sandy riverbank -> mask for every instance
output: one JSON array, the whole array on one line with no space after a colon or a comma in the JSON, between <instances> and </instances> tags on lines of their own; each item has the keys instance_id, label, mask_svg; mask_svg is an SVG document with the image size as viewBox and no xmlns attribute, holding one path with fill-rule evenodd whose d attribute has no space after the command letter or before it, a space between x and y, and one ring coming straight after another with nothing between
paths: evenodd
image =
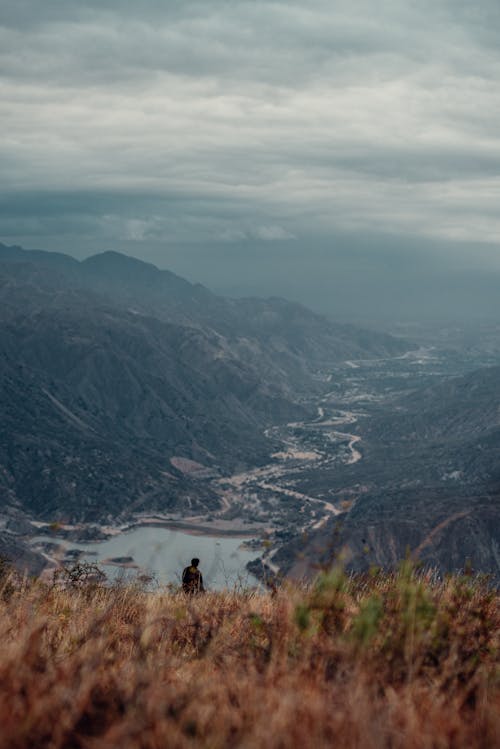
<instances>
[{"instance_id":1,"label":"sandy riverbank","mask_svg":"<svg viewBox=\"0 0 500 749\"><path fill-rule=\"evenodd\" d=\"M121 533L140 527L150 526L161 527L181 531L190 535L198 535L220 537L235 537L248 538L257 536L270 529L266 524L255 524L251 527L239 520L233 520L229 521L221 520L216 520L208 523L205 521L192 518L183 521L171 520L154 516L146 518L142 518L126 527L120 529Z\"/></svg>"},{"instance_id":2,"label":"sandy riverbank","mask_svg":"<svg viewBox=\"0 0 500 749\"><path fill-rule=\"evenodd\" d=\"M159 527L181 531L190 535L251 538L270 530L268 524L262 523L255 523L250 526L240 519L228 520L214 518L214 521L207 521L205 517L195 516L180 520L159 515L144 515L136 518L129 522L118 525L68 524L59 524L55 528L53 524L39 522L33 523L39 533L46 533L56 541L60 540L69 543L95 543L104 542L115 536L129 532L141 527Z\"/></svg>"}]
</instances>

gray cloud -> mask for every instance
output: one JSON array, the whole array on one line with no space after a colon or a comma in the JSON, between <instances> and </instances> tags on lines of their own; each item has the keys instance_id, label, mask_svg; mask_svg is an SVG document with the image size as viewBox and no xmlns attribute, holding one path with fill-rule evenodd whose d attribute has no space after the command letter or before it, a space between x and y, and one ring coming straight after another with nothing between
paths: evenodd
<instances>
[{"instance_id":1,"label":"gray cloud","mask_svg":"<svg viewBox=\"0 0 500 749\"><path fill-rule=\"evenodd\" d=\"M36 237L39 246L59 235L72 239L74 247L126 241L226 242L305 242L341 231L355 237L366 232L457 242L479 242L496 246L500 239L500 135L500 59L496 36L500 14L498 2L382 0L375 8L372 2L281 2L210 0L191 2L84 0L5 1L0 11L1 128L0 237Z\"/></svg>"}]
</instances>

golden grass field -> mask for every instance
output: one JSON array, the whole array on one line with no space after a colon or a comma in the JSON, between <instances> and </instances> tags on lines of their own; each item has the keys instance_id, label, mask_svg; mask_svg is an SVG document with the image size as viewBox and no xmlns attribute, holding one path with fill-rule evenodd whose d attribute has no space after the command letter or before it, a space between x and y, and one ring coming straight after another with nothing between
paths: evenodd
<instances>
[{"instance_id":1,"label":"golden grass field","mask_svg":"<svg viewBox=\"0 0 500 749\"><path fill-rule=\"evenodd\" d=\"M322 575L310 588L286 586L274 593L236 592L209 593L192 598L171 591L147 593L137 587L72 586L64 588L17 580L6 573L0 586L0 749L84 749L191 747L313 747L364 747L368 749L489 748L500 746L499 597L483 582L465 577L434 582L404 564L399 574L346 577L339 569Z\"/></svg>"}]
</instances>

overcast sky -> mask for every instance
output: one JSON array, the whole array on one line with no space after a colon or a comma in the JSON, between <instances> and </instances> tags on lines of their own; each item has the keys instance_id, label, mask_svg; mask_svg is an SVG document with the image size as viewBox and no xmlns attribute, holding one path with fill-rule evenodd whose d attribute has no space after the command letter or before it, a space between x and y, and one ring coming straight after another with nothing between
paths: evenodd
<instances>
[{"instance_id":1,"label":"overcast sky","mask_svg":"<svg viewBox=\"0 0 500 749\"><path fill-rule=\"evenodd\" d=\"M1 144L0 149L0 239L33 247L57 247L81 256L106 248L133 247L133 254L149 257L166 266L181 246L202 248L229 247L252 253L254 247L287 247L297 254L315 246L343 237L344 250L371 236L375 253L386 235L397 237L401 252L442 244L448 252L473 264L500 263L500 3L496 0L355 0L341 1L179 0L3 0L0 7Z\"/></svg>"}]
</instances>

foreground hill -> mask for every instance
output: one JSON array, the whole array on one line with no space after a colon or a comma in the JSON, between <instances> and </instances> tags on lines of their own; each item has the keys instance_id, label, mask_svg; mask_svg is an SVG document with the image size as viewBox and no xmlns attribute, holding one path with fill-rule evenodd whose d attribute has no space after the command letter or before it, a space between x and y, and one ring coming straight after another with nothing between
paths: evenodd
<instances>
[{"instance_id":1,"label":"foreground hill","mask_svg":"<svg viewBox=\"0 0 500 749\"><path fill-rule=\"evenodd\" d=\"M417 578L407 566L396 576L346 578L338 571L321 577L310 590L289 588L274 595L250 593L212 593L189 599L178 593L145 594L135 587L116 589L88 586L65 589L21 585L4 578L0 605L0 722L0 749L78 749L126 749L162 747L287 747L399 749L445 748L472 749L497 746L500 733L500 686L498 680L499 614L498 595L472 580L453 578L442 584Z\"/></svg>"},{"instance_id":2,"label":"foreground hill","mask_svg":"<svg viewBox=\"0 0 500 749\"><path fill-rule=\"evenodd\" d=\"M41 519L102 520L141 510L166 509L192 514L213 509L219 500L196 479L261 463L273 449L262 433L269 425L305 415L300 395L321 388L316 371L345 356L402 351L407 345L391 337L338 326L296 304L280 300L225 300L164 270L117 253L104 253L80 263L68 256L1 246L0 253L0 488L4 504L22 509Z\"/></svg>"},{"instance_id":3,"label":"foreground hill","mask_svg":"<svg viewBox=\"0 0 500 749\"><path fill-rule=\"evenodd\" d=\"M362 437L363 460L354 467L345 469L343 480L362 487L351 510L310 535L306 543L298 538L275 556L283 571L296 575L314 574L314 564L343 555L350 569L366 570L373 564L393 569L408 550L426 564L444 571L460 570L467 564L500 580L500 367L490 367L459 377L452 377L436 385L418 390L394 403L392 413L360 422L359 432ZM323 483L333 479L331 472L320 477Z\"/></svg>"}]
</instances>

